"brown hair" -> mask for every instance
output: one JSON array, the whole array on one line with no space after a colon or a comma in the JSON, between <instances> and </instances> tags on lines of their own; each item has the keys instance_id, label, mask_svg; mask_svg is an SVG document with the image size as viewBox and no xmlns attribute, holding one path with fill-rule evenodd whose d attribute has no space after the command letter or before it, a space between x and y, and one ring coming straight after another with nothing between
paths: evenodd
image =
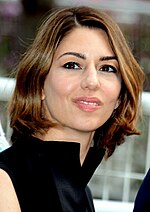
<instances>
[{"instance_id":1,"label":"brown hair","mask_svg":"<svg viewBox=\"0 0 150 212\"><path fill-rule=\"evenodd\" d=\"M106 123L98 129L96 131L94 137L97 146L105 148L107 157L109 157L114 151L117 145L119 145L124 142L124 137L130 135L139 133L136 128L137 119L141 102L141 95L144 76L143 72L133 56L121 31L117 24L108 16L104 12L88 7L81 6L83 7L73 7L58 9L51 13L43 23L39 29L36 37L33 43L25 53L19 65L17 74L15 91L9 106L10 118L11 122L10 124L13 129L12 139L20 134L25 134L32 135L36 133L44 133L48 129L53 126L53 123L48 120L43 116L41 95L42 97L42 91L46 77L51 67L54 54L59 44L64 37L76 27L83 26L91 28L99 28L105 30L107 34L114 52L118 60L122 81L122 86L120 96L119 95L120 104Z\"/></svg>"}]
</instances>

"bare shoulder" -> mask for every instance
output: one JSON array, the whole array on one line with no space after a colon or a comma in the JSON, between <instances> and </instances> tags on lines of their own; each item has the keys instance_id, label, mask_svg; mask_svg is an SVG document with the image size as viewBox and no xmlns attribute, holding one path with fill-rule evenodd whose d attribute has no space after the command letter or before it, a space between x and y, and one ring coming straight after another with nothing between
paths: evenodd
<instances>
[{"instance_id":1,"label":"bare shoulder","mask_svg":"<svg viewBox=\"0 0 150 212\"><path fill-rule=\"evenodd\" d=\"M3 169L0 169L0 212L21 212L21 210L19 204L14 187L10 177L9 176Z\"/></svg>"}]
</instances>

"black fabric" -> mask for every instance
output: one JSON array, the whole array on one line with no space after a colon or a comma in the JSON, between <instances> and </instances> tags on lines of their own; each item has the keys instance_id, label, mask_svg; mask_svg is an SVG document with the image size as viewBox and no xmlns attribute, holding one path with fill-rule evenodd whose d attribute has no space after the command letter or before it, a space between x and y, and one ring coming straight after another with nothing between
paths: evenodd
<instances>
[{"instance_id":1,"label":"black fabric","mask_svg":"<svg viewBox=\"0 0 150 212\"><path fill-rule=\"evenodd\" d=\"M98 151L91 147L89 151L85 162L81 168L79 157L80 147L80 143L54 141L46 142L40 140L32 137L30 138L21 138L17 141L9 148L0 154L0 168L4 169L8 173L11 178L16 191L22 212L48 212L52 211L59 212L87 212L94 211L92 207L89 207L89 199L85 190L86 187L96 168L103 158L104 152L103 148ZM90 160L89 167L88 164L89 158ZM92 171L91 170L92 164L93 166Z\"/></svg>"},{"instance_id":2,"label":"black fabric","mask_svg":"<svg viewBox=\"0 0 150 212\"><path fill-rule=\"evenodd\" d=\"M136 197L134 207L133 212L150 212L150 169L149 169L139 189Z\"/></svg>"},{"instance_id":3,"label":"black fabric","mask_svg":"<svg viewBox=\"0 0 150 212\"><path fill-rule=\"evenodd\" d=\"M89 206L87 211L95 212L95 210L94 206L93 197L90 189L89 186L86 186L85 190L88 202Z\"/></svg>"}]
</instances>

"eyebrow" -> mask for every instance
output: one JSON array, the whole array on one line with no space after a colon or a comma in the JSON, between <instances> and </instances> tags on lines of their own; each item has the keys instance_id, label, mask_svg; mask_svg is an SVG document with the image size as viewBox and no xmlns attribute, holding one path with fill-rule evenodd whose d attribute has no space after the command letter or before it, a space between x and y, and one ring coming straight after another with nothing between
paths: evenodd
<instances>
[{"instance_id":1,"label":"eyebrow","mask_svg":"<svg viewBox=\"0 0 150 212\"><path fill-rule=\"evenodd\" d=\"M84 54L75 52L67 52L65 53L61 55L60 55L58 59L66 55L72 55L85 60L86 58L86 56Z\"/></svg>"},{"instance_id":2,"label":"eyebrow","mask_svg":"<svg viewBox=\"0 0 150 212\"><path fill-rule=\"evenodd\" d=\"M117 56L103 56L105 57L100 57L100 61L106 61L113 60L117 60L118 62Z\"/></svg>"},{"instance_id":3,"label":"eyebrow","mask_svg":"<svg viewBox=\"0 0 150 212\"><path fill-rule=\"evenodd\" d=\"M84 59L85 61L86 57L84 54L75 52L65 52L64 54L60 55L58 59L66 55L72 55L77 57L81 59ZM101 56L99 60L102 61L117 60L118 61L117 57L115 56L103 56L102 58Z\"/></svg>"}]
</instances>

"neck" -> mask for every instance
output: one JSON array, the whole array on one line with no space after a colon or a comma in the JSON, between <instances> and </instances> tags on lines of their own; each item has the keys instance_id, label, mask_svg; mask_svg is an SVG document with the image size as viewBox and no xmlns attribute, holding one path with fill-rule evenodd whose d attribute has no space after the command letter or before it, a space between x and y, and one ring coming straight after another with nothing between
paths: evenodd
<instances>
[{"instance_id":1,"label":"neck","mask_svg":"<svg viewBox=\"0 0 150 212\"><path fill-rule=\"evenodd\" d=\"M93 138L94 132L84 132L72 129L70 129L63 127L63 129L61 128L52 128L44 135L37 135L35 136L45 141L51 141L49 140L57 141L76 142L80 143L80 161L81 165L82 165L84 161L86 156L89 149L92 144L92 140Z\"/></svg>"}]
</instances>

